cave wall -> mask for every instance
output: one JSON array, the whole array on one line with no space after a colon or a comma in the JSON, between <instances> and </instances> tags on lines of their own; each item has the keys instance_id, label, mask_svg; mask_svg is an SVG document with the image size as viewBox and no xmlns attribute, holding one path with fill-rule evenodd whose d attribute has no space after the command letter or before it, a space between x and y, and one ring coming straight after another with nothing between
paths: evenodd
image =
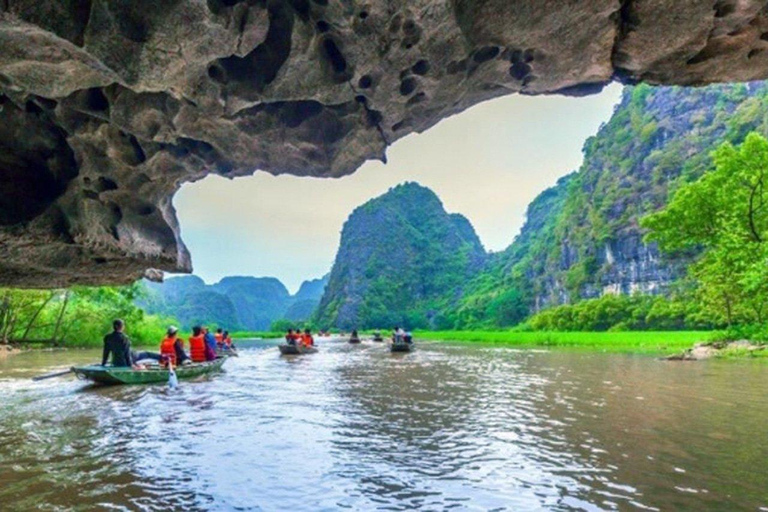
<instances>
[{"instance_id":1,"label":"cave wall","mask_svg":"<svg viewBox=\"0 0 768 512\"><path fill-rule=\"evenodd\" d=\"M610 81L692 85L768 78L768 13L765 0L393 0L389 1L299 0L0 0L0 285L41 287L129 282L151 270L191 271L190 256L180 237L171 197L181 185L213 173L232 178L257 171L335 178L355 171L367 159L385 160L386 147L409 133L424 131L446 117L487 99L513 93L582 95L597 92Z\"/></svg>"}]
</instances>

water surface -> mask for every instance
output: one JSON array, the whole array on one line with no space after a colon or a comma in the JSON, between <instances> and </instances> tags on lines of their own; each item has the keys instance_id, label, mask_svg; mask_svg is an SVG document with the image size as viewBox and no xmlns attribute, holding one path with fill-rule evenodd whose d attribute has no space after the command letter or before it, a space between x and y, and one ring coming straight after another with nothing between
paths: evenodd
<instances>
[{"instance_id":1,"label":"water surface","mask_svg":"<svg viewBox=\"0 0 768 512\"><path fill-rule=\"evenodd\" d=\"M561 351L527 351L470 345L423 343L411 354L388 354L384 345L370 342L357 346L327 341L316 355L281 358L273 342L244 342L241 357L227 361L224 373L169 390L162 386L93 387L70 377L32 383L28 377L63 366L99 359L98 351L19 354L0 363L0 510L9 510L338 510L768 510L768 366L744 360L669 364L650 357Z\"/></svg>"}]
</instances>

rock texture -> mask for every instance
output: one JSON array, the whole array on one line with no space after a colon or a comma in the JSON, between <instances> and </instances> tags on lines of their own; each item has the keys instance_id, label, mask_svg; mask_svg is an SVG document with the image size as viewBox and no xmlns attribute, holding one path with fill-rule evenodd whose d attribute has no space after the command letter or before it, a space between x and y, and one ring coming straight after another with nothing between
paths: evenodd
<instances>
[{"instance_id":1,"label":"rock texture","mask_svg":"<svg viewBox=\"0 0 768 512\"><path fill-rule=\"evenodd\" d=\"M768 77L768 13L764 0L596 0L579 2L556 0L166 0L3 0L0 4L0 242L0 285L47 286L126 282L143 275L147 268L190 272L190 257L180 238L171 198L180 185L214 172L231 178L256 171L332 177L351 173L367 159L385 159L386 146L409 133L426 130L440 120L487 99L506 94L591 94L611 80L693 85L719 81L742 81Z\"/></svg>"}]
</instances>

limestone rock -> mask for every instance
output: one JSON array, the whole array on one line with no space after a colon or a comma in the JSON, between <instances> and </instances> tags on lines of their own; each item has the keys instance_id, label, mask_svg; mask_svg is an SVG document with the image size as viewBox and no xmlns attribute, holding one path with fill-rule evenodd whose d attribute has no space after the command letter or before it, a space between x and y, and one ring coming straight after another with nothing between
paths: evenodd
<instances>
[{"instance_id":1,"label":"limestone rock","mask_svg":"<svg viewBox=\"0 0 768 512\"><path fill-rule=\"evenodd\" d=\"M613 80L687 85L768 78L768 17L764 0L601 0L565 3L561 0L206 0L6 0L0 3L0 241L0 285L43 287L126 282L143 276L146 269L190 271L190 257L180 238L171 198L181 184L215 173L228 177L247 175L259 169L272 173L334 177L351 173L368 159L385 159L386 147L409 133L424 131L444 118L490 98L508 94L589 94Z\"/></svg>"}]
</instances>

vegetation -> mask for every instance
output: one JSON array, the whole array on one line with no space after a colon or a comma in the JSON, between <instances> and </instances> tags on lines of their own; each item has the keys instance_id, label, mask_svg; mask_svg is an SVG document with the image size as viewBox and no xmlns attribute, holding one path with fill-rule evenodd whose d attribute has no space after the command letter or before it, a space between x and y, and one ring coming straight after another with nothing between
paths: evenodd
<instances>
[{"instance_id":1,"label":"vegetation","mask_svg":"<svg viewBox=\"0 0 768 512\"><path fill-rule=\"evenodd\" d=\"M643 219L642 225L650 230L647 239L658 242L662 249L672 252L696 249L701 252L695 262L687 270L696 284L694 297L709 317L728 324L763 324L768 314L768 196L768 140L755 132L747 136L744 143L738 147L726 142L714 152L714 169L696 181L682 186L664 209Z\"/></svg>"},{"instance_id":2,"label":"vegetation","mask_svg":"<svg viewBox=\"0 0 768 512\"><path fill-rule=\"evenodd\" d=\"M36 290L0 289L0 342L9 343L18 342L27 343L31 342L56 346L75 347L101 346L103 337L110 330L112 321L116 318L122 318L127 323L127 330L135 345L155 345L161 340L169 323L176 323L175 319L147 314L134 303L143 293L142 285L137 283L126 287L76 287L71 289L42 291Z\"/></svg>"},{"instance_id":3,"label":"vegetation","mask_svg":"<svg viewBox=\"0 0 768 512\"><path fill-rule=\"evenodd\" d=\"M485 253L477 236L467 219L460 215L446 213L438 197L430 190L415 183L407 183L393 188L385 194L366 203L355 210L344 225L340 245L327 288L313 322L321 328L334 327L346 329L401 325L427 327L433 323L433 316L447 308L449 303L461 294L461 286L477 272L484 262Z\"/></svg>"},{"instance_id":4,"label":"vegetation","mask_svg":"<svg viewBox=\"0 0 768 512\"><path fill-rule=\"evenodd\" d=\"M676 353L688 348L696 342L709 340L713 334L709 332L685 331L655 332L535 332L516 330L504 331L418 331L413 334L418 338L428 340L490 343L523 348L540 347L580 348L612 352L624 352L658 354L659 355Z\"/></svg>"},{"instance_id":5,"label":"vegetation","mask_svg":"<svg viewBox=\"0 0 768 512\"><path fill-rule=\"evenodd\" d=\"M722 326L712 322L696 302L683 299L672 299L661 296L637 295L632 296L607 294L602 297L559 306L544 310L532 316L526 323L529 328L540 331L638 331L707 330Z\"/></svg>"}]
</instances>

